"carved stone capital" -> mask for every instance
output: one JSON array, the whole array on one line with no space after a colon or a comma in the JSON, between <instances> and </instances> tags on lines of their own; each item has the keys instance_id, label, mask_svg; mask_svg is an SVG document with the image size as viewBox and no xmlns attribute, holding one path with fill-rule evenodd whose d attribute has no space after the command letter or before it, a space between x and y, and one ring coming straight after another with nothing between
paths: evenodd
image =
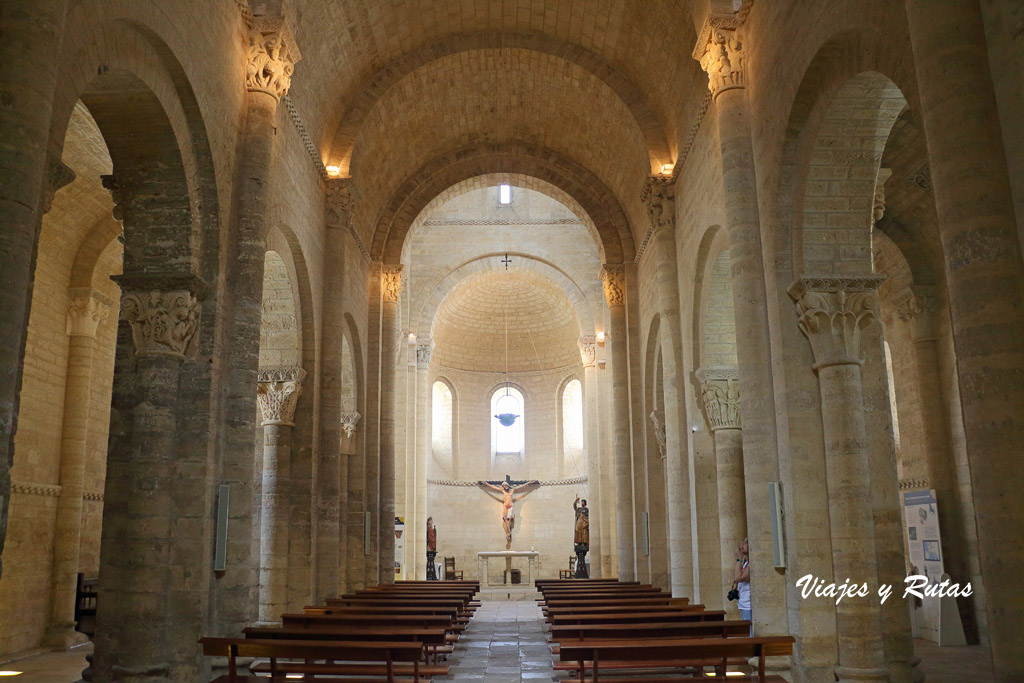
<instances>
[{"instance_id":1,"label":"carved stone capital","mask_svg":"<svg viewBox=\"0 0 1024 683\"><path fill-rule=\"evenodd\" d=\"M261 368L258 373L257 399L263 418L263 425L277 425L292 426L297 402L302 390L302 381L307 373L300 367L281 367L279 368Z\"/></svg>"},{"instance_id":2,"label":"carved stone capital","mask_svg":"<svg viewBox=\"0 0 1024 683\"><path fill-rule=\"evenodd\" d=\"M913 325L913 341L920 341L931 340L937 338L935 318L940 306L938 295L934 286L926 285L912 285L896 296L896 315L903 322Z\"/></svg>"},{"instance_id":3,"label":"carved stone capital","mask_svg":"<svg viewBox=\"0 0 1024 683\"><path fill-rule=\"evenodd\" d=\"M349 228L356 205L359 199L359 193L351 178L331 178L326 181L325 191L327 218L326 224L330 228Z\"/></svg>"},{"instance_id":4,"label":"carved stone capital","mask_svg":"<svg viewBox=\"0 0 1024 683\"><path fill-rule=\"evenodd\" d=\"M641 192L641 200L645 205L652 229L655 232L662 229L673 230L675 226L675 181L672 176L656 175L649 175Z\"/></svg>"},{"instance_id":5,"label":"carved stone capital","mask_svg":"<svg viewBox=\"0 0 1024 683\"><path fill-rule=\"evenodd\" d=\"M660 458L664 460L666 457L667 448L666 443L665 415L663 411L659 410L654 410L648 415L651 421L654 434L659 450Z\"/></svg>"},{"instance_id":6,"label":"carved stone capital","mask_svg":"<svg viewBox=\"0 0 1024 683\"><path fill-rule=\"evenodd\" d=\"M381 292L383 301L397 303L400 296L402 285L402 274L404 266L400 264L384 264L381 270Z\"/></svg>"},{"instance_id":7,"label":"carved stone capital","mask_svg":"<svg viewBox=\"0 0 1024 683\"><path fill-rule=\"evenodd\" d=\"M75 180L76 176L74 171L59 159L50 159L48 163L46 181L41 199L41 208L43 214L48 213L52 207L52 203L55 193Z\"/></svg>"},{"instance_id":8,"label":"carved stone capital","mask_svg":"<svg viewBox=\"0 0 1024 683\"><path fill-rule=\"evenodd\" d=\"M736 31L742 23L742 19L736 15L712 15L705 23L699 35L693 54L694 59L698 60L709 79L709 89L714 99L727 90L744 88L744 67L745 55L742 44L736 36Z\"/></svg>"},{"instance_id":9,"label":"carved stone capital","mask_svg":"<svg viewBox=\"0 0 1024 683\"><path fill-rule=\"evenodd\" d=\"M295 64L302 58L288 24L282 16L260 16L254 18L249 31L249 44L246 68L246 87L249 92L265 92L279 100L287 94Z\"/></svg>"},{"instance_id":10,"label":"carved stone capital","mask_svg":"<svg viewBox=\"0 0 1024 683\"><path fill-rule=\"evenodd\" d=\"M429 343L425 344L420 344L416 346L416 364L418 368L425 369L429 367L429 365L432 353L432 344Z\"/></svg>"},{"instance_id":11,"label":"carved stone capital","mask_svg":"<svg viewBox=\"0 0 1024 683\"><path fill-rule=\"evenodd\" d=\"M623 264L604 264L600 276L603 284L605 296L609 307L621 306L625 305L625 269Z\"/></svg>"},{"instance_id":12,"label":"carved stone capital","mask_svg":"<svg viewBox=\"0 0 1024 683\"><path fill-rule=\"evenodd\" d=\"M578 343L582 363L584 367L596 367L596 337L592 335L588 336L583 336L579 338Z\"/></svg>"},{"instance_id":13,"label":"carved stone capital","mask_svg":"<svg viewBox=\"0 0 1024 683\"><path fill-rule=\"evenodd\" d=\"M342 432L346 438L352 438L355 434L356 426L362 416L357 412L352 412L350 413L342 413L340 417L340 425Z\"/></svg>"},{"instance_id":14,"label":"carved stone capital","mask_svg":"<svg viewBox=\"0 0 1024 683\"><path fill-rule=\"evenodd\" d=\"M854 364L863 365L861 342L863 331L875 322L879 313L877 288L886 277L881 275L865 275L853 277L825 276L821 277L805 277L798 280L789 288L788 293L796 304L799 327L810 342L815 359L814 370L831 365Z\"/></svg>"},{"instance_id":15,"label":"carved stone capital","mask_svg":"<svg viewBox=\"0 0 1024 683\"><path fill-rule=\"evenodd\" d=\"M694 374L701 387L701 395L708 423L712 432L721 429L741 429L740 394L738 367L732 366L710 366L696 370Z\"/></svg>"},{"instance_id":16,"label":"carved stone capital","mask_svg":"<svg viewBox=\"0 0 1024 683\"><path fill-rule=\"evenodd\" d=\"M69 336L78 336L95 337L98 326L107 319L114 302L104 295L90 288L70 288L69 293L68 313L66 327L66 331Z\"/></svg>"},{"instance_id":17,"label":"carved stone capital","mask_svg":"<svg viewBox=\"0 0 1024 683\"><path fill-rule=\"evenodd\" d=\"M121 317L131 324L136 356L165 355L183 359L196 334L200 310L197 296L188 290L168 290L164 291L124 291L121 301Z\"/></svg>"}]
</instances>

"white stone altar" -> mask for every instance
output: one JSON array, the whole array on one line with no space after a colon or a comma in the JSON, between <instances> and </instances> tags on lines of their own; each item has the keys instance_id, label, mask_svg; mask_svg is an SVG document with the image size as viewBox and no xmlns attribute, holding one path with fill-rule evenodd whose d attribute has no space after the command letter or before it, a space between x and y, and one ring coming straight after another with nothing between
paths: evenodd
<instances>
[{"instance_id":1,"label":"white stone altar","mask_svg":"<svg viewBox=\"0 0 1024 683\"><path fill-rule=\"evenodd\" d=\"M478 568L478 576L482 586L506 585L490 583L489 571L489 559L494 558L504 558L506 577L512 568L512 558L524 557L528 559L528 573L523 585L532 585L535 560L539 557L540 553L536 551L520 551L504 550L506 551L477 552Z\"/></svg>"}]
</instances>

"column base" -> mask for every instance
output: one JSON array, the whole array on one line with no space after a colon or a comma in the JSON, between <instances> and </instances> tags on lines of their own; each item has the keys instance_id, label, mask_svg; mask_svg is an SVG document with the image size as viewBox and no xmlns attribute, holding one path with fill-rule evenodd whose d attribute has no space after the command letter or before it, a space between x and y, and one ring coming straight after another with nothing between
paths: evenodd
<instances>
[{"instance_id":1,"label":"column base","mask_svg":"<svg viewBox=\"0 0 1024 683\"><path fill-rule=\"evenodd\" d=\"M67 623L52 624L47 627L44 633L41 645L46 648L58 651L68 650L74 647L87 643L90 639L83 633L76 631L74 622L65 622Z\"/></svg>"},{"instance_id":2,"label":"column base","mask_svg":"<svg viewBox=\"0 0 1024 683\"><path fill-rule=\"evenodd\" d=\"M887 668L879 669L870 669L850 667L837 666L833 669L837 677L837 682L841 683L861 681L889 681L889 671Z\"/></svg>"}]
</instances>

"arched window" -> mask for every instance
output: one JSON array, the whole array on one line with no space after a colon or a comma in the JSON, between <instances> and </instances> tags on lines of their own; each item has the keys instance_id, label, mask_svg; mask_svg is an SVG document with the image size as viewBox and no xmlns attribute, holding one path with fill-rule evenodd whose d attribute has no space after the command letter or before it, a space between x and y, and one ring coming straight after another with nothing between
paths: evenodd
<instances>
[{"instance_id":1,"label":"arched window","mask_svg":"<svg viewBox=\"0 0 1024 683\"><path fill-rule=\"evenodd\" d=\"M453 416L453 399L451 390L444 382L435 381L433 385L432 416L432 452L435 459L441 464L450 464L452 456L453 436L452 422Z\"/></svg>"},{"instance_id":2,"label":"arched window","mask_svg":"<svg viewBox=\"0 0 1024 683\"><path fill-rule=\"evenodd\" d=\"M584 476L586 472L586 464L584 453L583 411L581 382L576 378L566 383L562 390L561 403L562 448L564 473L570 476Z\"/></svg>"},{"instance_id":3,"label":"arched window","mask_svg":"<svg viewBox=\"0 0 1024 683\"><path fill-rule=\"evenodd\" d=\"M523 396L516 388L502 386L491 395L491 416L492 454L496 456L515 455L522 456L524 448L525 421Z\"/></svg>"}]
</instances>

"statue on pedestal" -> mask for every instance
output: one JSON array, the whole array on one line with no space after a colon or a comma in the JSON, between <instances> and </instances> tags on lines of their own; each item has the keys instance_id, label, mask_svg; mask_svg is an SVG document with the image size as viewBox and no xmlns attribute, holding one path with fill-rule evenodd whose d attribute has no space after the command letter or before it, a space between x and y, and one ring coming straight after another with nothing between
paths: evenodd
<instances>
[{"instance_id":1,"label":"statue on pedestal","mask_svg":"<svg viewBox=\"0 0 1024 683\"><path fill-rule=\"evenodd\" d=\"M435 559L437 552L436 544L437 542L437 532L432 517L428 517L426 523L427 527L426 534L426 555L427 559L426 580L438 580L435 567Z\"/></svg>"},{"instance_id":2,"label":"statue on pedestal","mask_svg":"<svg viewBox=\"0 0 1024 683\"><path fill-rule=\"evenodd\" d=\"M578 494L573 504L575 516L574 535L574 550L576 557L575 578L589 578L585 561L585 557L589 550L589 511L586 499L581 500Z\"/></svg>"},{"instance_id":3,"label":"statue on pedestal","mask_svg":"<svg viewBox=\"0 0 1024 683\"><path fill-rule=\"evenodd\" d=\"M507 474L506 479L498 486L482 480L477 482L479 486L494 490L502 495L503 512L502 517L502 524L506 540L506 550L511 549L512 531L515 522L514 511L515 493L529 487L539 486L540 482L536 479L513 486ZM519 496L521 498L530 492L527 491Z\"/></svg>"}]
</instances>

